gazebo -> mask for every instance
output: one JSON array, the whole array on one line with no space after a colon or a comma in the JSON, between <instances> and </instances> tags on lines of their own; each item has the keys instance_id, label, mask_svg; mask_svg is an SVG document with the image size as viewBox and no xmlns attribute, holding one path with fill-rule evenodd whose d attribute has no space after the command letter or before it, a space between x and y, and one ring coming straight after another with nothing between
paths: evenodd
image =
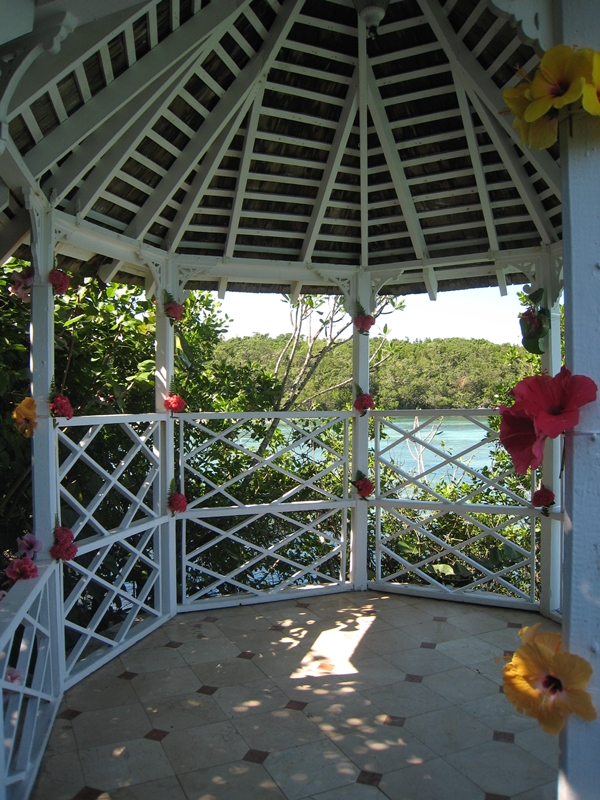
<instances>
[{"instance_id":1,"label":"gazebo","mask_svg":"<svg viewBox=\"0 0 600 800\"><path fill-rule=\"evenodd\" d=\"M591 342L597 322L600 191L600 122L576 111L560 129L560 145L541 151L523 146L501 95L536 67L543 51L560 42L600 49L600 28L593 0L388 0L106 0L23 0L4 12L0 65L0 256L29 255L35 271L31 311L32 392L40 417L33 439L34 525L46 548L38 558L40 578L18 582L0 605L5 750L2 798L28 798L63 693L181 612L365 590L533 611L563 622L565 645L593 665L592 694L600 687L597 463L598 405L585 407L581 425L566 439L564 502L549 517L454 453L435 450L440 463L459 466L483 486L494 485L500 498L491 506L475 491L450 503L439 496L403 496L398 485L423 488L423 476L402 474L389 459L389 442L422 441L387 412L376 412L374 439L367 418L350 413L166 414L164 406L173 375L173 328L163 308L167 296L181 303L190 290L308 294L343 294L349 314L372 311L380 294L427 293L434 302L439 291L525 283L544 289L554 322L542 366L552 375L561 368L558 300L565 285L566 366L600 382L600 360ZM51 269L92 260L102 281L135 283L157 300L156 413L58 420L48 414L54 343ZM426 563L403 558L386 540L385 517L431 538L430 522L443 513L470 519L479 512L499 516L483 533L504 542L508 516L532 527L532 542L501 568L484 567L465 549L445 543ZM600 724L571 719L561 737L560 799L593 800L600 784ZM309 476L284 475L294 488L256 504L236 492L252 472L284 469L276 459L304 447L320 453ZM252 464L226 482L210 483L210 447L216 443L246 454ZM49 558L55 524L66 511L79 545L78 558L64 565ZM288 437L278 453L257 452L243 426L253 419L282 427ZM473 581L451 585L424 568L450 555L473 569ZM369 338L354 330L354 382L369 391ZM173 478L196 487L195 500L177 520L166 509ZM545 444L544 481L560 495L562 454L558 440ZM243 532L256 521L276 518L284 533L279 544L258 544ZM208 551L228 545L252 551L242 566L217 571ZM374 462L378 493L366 503L354 497L348 484L357 470L367 473ZM322 554L308 564L285 546L306 536L321 536ZM107 429L121 437L117 458L105 464L95 444ZM74 468L94 477L84 499L68 490ZM461 414L489 440L488 412L465 410ZM251 584L258 571L268 575L276 558L287 568L270 586ZM101 596L85 620L75 613L93 587ZM115 496L121 511L116 522L103 515ZM327 436L335 429L344 444L336 450ZM117 601L123 612L117 624L108 612ZM20 670L21 683L10 679L8 670ZM394 481L384 485L385 469L394 471Z\"/></svg>"}]
</instances>

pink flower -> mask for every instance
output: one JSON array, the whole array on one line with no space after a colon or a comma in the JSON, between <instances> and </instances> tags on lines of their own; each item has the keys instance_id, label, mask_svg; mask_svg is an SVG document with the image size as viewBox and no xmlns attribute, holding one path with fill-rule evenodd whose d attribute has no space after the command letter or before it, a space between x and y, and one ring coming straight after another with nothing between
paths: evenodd
<instances>
[{"instance_id":1,"label":"pink flower","mask_svg":"<svg viewBox=\"0 0 600 800\"><path fill-rule=\"evenodd\" d=\"M525 321L531 328L531 332L535 332L540 326L540 321L535 311L529 309L521 314L521 319Z\"/></svg>"},{"instance_id":2,"label":"pink flower","mask_svg":"<svg viewBox=\"0 0 600 800\"><path fill-rule=\"evenodd\" d=\"M183 411L187 404L185 400L180 396L174 393L170 393L164 402L165 409L174 413L179 413Z\"/></svg>"},{"instance_id":3,"label":"pink flower","mask_svg":"<svg viewBox=\"0 0 600 800\"><path fill-rule=\"evenodd\" d=\"M544 443L546 435L536 432L533 421L524 410L516 404L511 407L500 406L501 421L500 428L500 442L511 456L515 470L521 474L526 474L529 467L535 469L542 463Z\"/></svg>"},{"instance_id":4,"label":"pink flower","mask_svg":"<svg viewBox=\"0 0 600 800\"><path fill-rule=\"evenodd\" d=\"M49 552L51 557L57 560L68 561L74 559L78 551L78 547L74 542L74 534L70 529L64 526L57 526L54 531L55 543Z\"/></svg>"},{"instance_id":5,"label":"pink flower","mask_svg":"<svg viewBox=\"0 0 600 800\"><path fill-rule=\"evenodd\" d=\"M70 420L73 416L73 410L69 400L67 397L61 394L57 394L53 398L49 406L51 414L56 417L64 417Z\"/></svg>"},{"instance_id":6,"label":"pink flower","mask_svg":"<svg viewBox=\"0 0 600 800\"><path fill-rule=\"evenodd\" d=\"M38 568L29 557L25 557L22 559L16 559L11 562L5 571L8 578L14 583L22 579L29 579L38 577Z\"/></svg>"},{"instance_id":7,"label":"pink flower","mask_svg":"<svg viewBox=\"0 0 600 800\"><path fill-rule=\"evenodd\" d=\"M179 513L187 511L187 500L184 494L175 492L169 497L167 508L173 513Z\"/></svg>"},{"instance_id":8,"label":"pink flower","mask_svg":"<svg viewBox=\"0 0 600 800\"><path fill-rule=\"evenodd\" d=\"M56 294L62 294L68 290L70 283L70 279L68 274L61 270L57 269L52 269L48 275L48 280L54 287Z\"/></svg>"},{"instance_id":9,"label":"pink flower","mask_svg":"<svg viewBox=\"0 0 600 800\"><path fill-rule=\"evenodd\" d=\"M543 487L534 492L532 499L532 505L535 507L549 507L555 503L555 494L550 490Z\"/></svg>"},{"instance_id":10,"label":"pink flower","mask_svg":"<svg viewBox=\"0 0 600 800\"><path fill-rule=\"evenodd\" d=\"M357 396L354 402L353 406L355 410L361 412L361 417L365 414L368 409L375 409L375 404L372 395L366 393L362 393Z\"/></svg>"},{"instance_id":11,"label":"pink flower","mask_svg":"<svg viewBox=\"0 0 600 800\"><path fill-rule=\"evenodd\" d=\"M23 682L23 677L21 673L14 668L9 666L6 670L4 676L4 681L10 684L17 685L21 685ZM11 690L7 689L3 689L3 703L5 707L8 703L11 695Z\"/></svg>"},{"instance_id":12,"label":"pink flower","mask_svg":"<svg viewBox=\"0 0 600 800\"><path fill-rule=\"evenodd\" d=\"M31 288L33 284L34 276L34 271L33 267L29 267L21 272L12 272L12 278L15 282L15 284L9 288L9 293L18 297L22 300L27 303L31 302Z\"/></svg>"},{"instance_id":13,"label":"pink flower","mask_svg":"<svg viewBox=\"0 0 600 800\"><path fill-rule=\"evenodd\" d=\"M367 333L374 324L375 322L375 317L371 315L365 314L357 314L354 319L354 324L361 333Z\"/></svg>"},{"instance_id":14,"label":"pink flower","mask_svg":"<svg viewBox=\"0 0 600 800\"><path fill-rule=\"evenodd\" d=\"M184 309L182 305L174 301L170 301L165 303L163 308L166 315L172 319L179 321L182 319L184 313Z\"/></svg>"},{"instance_id":15,"label":"pink flower","mask_svg":"<svg viewBox=\"0 0 600 800\"><path fill-rule=\"evenodd\" d=\"M366 498L373 493L374 489L374 484L369 478L363 477L364 478L359 478L355 481L352 482L357 490L358 494L361 498Z\"/></svg>"},{"instance_id":16,"label":"pink flower","mask_svg":"<svg viewBox=\"0 0 600 800\"><path fill-rule=\"evenodd\" d=\"M536 434L555 438L565 431L577 425L580 417L580 407L596 400L597 394L597 385L591 378L581 375L573 375L566 367L562 367L560 372L552 378L546 374L523 378L512 391L516 405L521 409L533 420Z\"/></svg>"},{"instance_id":17,"label":"pink flower","mask_svg":"<svg viewBox=\"0 0 600 800\"><path fill-rule=\"evenodd\" d=\"M20 538L17 539L18 551L16 556L24 556L33 557L37 552L41 552L43 548L43 542L36 537L34 533L29 533Z\"/></svg>"}]
</instances>

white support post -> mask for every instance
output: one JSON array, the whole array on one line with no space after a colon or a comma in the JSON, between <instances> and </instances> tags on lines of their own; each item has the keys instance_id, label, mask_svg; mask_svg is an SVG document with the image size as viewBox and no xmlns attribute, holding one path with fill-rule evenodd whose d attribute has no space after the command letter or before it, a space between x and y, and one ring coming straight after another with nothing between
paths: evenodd
<instances>
[{"instance_id":1,"label":"white support post","mask_svg":"<svg viewBox=\"0 0 600 800\"><path fill-rule=\"evenodd\" d=\"M53 210L43 196L37 194L30 190L25 190L26 206L31 216L32 263L34 270L34 281L32 289L30 333L31 394L37 405L37 424L32 441L33 509L34 533L44 544L44 549L40 555L43 560L49 558L48 550L54 543L53 532L58 512L58 460L56 436L53 419L50 415L48 401L54 373L54 306L53 289L48 280L48 275L54 264L55 235Z\"/></svg>"},{"instance_id":2,"label":"white support post","mask_svg":"<svg viewBox=\"0 0 600 800\"><path fill-rule=\"evenodd\" d=\"M174 373L174 329L169 317L164 313L164 295L167 290L179 303L180 299L177 267L169 257L163 264L155 264L153 271L156 282L156 358L155 381L155 405L157 413L165 413L164 402L169 393L171 383ZM161 528L161 603L163 615L175 616L177 603L176 566L176 550L175 546L176 528L175 519L171 517ZM167 414L160 427L160 436L159 451L161 476L160 487L160 511L166 514L170 486L175 474L175 450L174 445L175 427L173 418Z\"/></svg>"},{"instance_id":3,"label":"white support post","mask_svg":"<svg viewBox=\"0 0 600 800\"><path fill-rule=\"evenodd\" d=\"M561 164L563 178L565 317L566 364L574 373L587 375L600 385L600 313L600 236L600 118L577 110L561 128ZM566 435L566 509L572 521L572 529L565 537L563 604L564 608L563 644L565 649L586 658L592 664L593 674L588 687L596 707L600 711L600 534L598 524L600 510L600 401L582 408L580 422L575 431ZM597 800L600 783L600 719L589 723L572 714L561 736L560 768L558 797L563 800ZM600 49L600 30L597 0L563 0L560 5L562 13L560 41Z\"/></svg>"},{"instance_id":4,"label":"white support post","mask_svg":"<svg viewBox=\"0 0 600 800\"><path fill-rule=\"evenodd\" d=\"M544 516L541 521L540 566L540 609L542 614L547 617L554 615L561 609L562 533L561 521ZM540 263L541 272L539 284L545 290L544 301L550 309L551 319L551 328L547 340L546 352L541 357L542 370L552 376L560 371L562 361L561 356L560 309L558 298L553 295L553 287L557 284L550 272L555 269L553 258L547 250ZM560 476L561 468L561 452L562 442L559 438L546 440L542 468L544 487L555 493L556 503L562 505Z\"/></svg>"},{"instance_id":5,"label":"white support post","mask_svg":"<svg viewBox=\"0 0 600 800\"><path fill-rule=\"evenodd\" d=\"M368 545L368 503L359 499L352 512L351 529L351 547L350 574L355 590L366 590L368 578L367 569ZM369 470L369 415L361 417L357 415L353 421L352 460L353 480L358 470L368 476ZM353 386L359 385L363 392L369 393L369 336L358 332L357 328L353 326ZM349 311L353 318L356 314L356 305L359 301L367 312L371 313L371 290L370 275L361 269L352 279Z\"/></svg>"}]
</instances>

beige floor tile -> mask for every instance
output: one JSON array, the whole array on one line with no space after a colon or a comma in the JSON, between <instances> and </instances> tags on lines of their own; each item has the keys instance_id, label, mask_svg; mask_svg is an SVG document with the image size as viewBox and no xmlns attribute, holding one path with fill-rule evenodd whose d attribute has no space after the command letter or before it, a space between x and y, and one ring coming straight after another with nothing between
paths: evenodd
<instances>
[{"instance_id":1,"label":"beige floor tile","mask_svg":"<svg viewBox=\"0 0 600 800\"><path fill-rule=\"evenodd\" d=\"M285 649L276 651L270 650L258 654L252 661L268 678L283 677L291 677L296 675L299 677L303 674L302 663L309 653L309 649L299 645L288 645Z\"/></svg>"},{"instance_id":2,"label":"beige floor tile","mask_svg":"<svg viewBox=\"0 0 600 800\"><path fill-rule=\"evenodd\" d=\"M420 764L437 757L436 753L401 727L378 724L371 727L367 730L359 731L342 736L333 736L332 740L335 744L359 769L381 774L394 771L406 766Z\"/></svg>"},{"instance_id":3,"label":"beige floor tile","mask_svg":"<svg viewBox=\"0 0 600 800\"><path fill-rule=\"evenodd\" d=\"M506 663L504 657L478 662L472 666L473 671L488 678L499 686L502 685L503 679L502 669Z\"/></svg>"},{"instance_id":4,"label":"beige floor tile","mask_svg":"<svg viewBox=\"0 0 600 800\"><path fill-rule=\"evenodd\" d=\"M206 623L202 621L207 614L180 614L160 629L165 635L169 641L173 641L186 642L198 640L205 636L221 636L223 635L219 628L213 623Z\"/></svg>"},{"instance_id":5,"label":"beige floor tile","mask_svg":"<svg viewBox=\"0 0 600 800\"><path fill-rule=\"evenodd\" d=\"M361 646L370 650L378 655L385 655L400 652L417 648L420 646L421 641L408 634L404 630L390 626L389 630L378 631L372 632L371 630L367 631L361 641Z\"/></svg>"},{"instance_id":6,"label":"beige floor tile","mask_svg":"<svg viewBox=\"0 0 600 800\"><path fill-rule=\"evenodd\" d=\"M94 674L75 686L66 693L66 698L69 708L82 712L115 707L136 703L138 698L130 681L116 677L108 676L104 678L97 678Z\"/></svg>"},{"instance_id":7,"label":"beige floor tile","mask_svg":"<svg viewBox=\"0 0 600 800\"><path fill-rule=\"evenodd\" d=\"M515 743L526 751L545 763L553 769L558 770L559 748L559 737L549 735L542 730L534 718L532 721L536 724L528 730L518 733L515 737Z\"/></svg>"},{"instance_id":8,"label":"beige floor tile","mask_svg":"<svg viewBox=\"0 0 600 800\"><path fill-rule=\"evenodd\" d=\"M408 717L424 713L445 707L451 703L447 700L421 683L415 683L404 681L397 684L376 689L372 689L362 692L363 696L379 708L383 713L391 716Z\"/></svg>"},{"instance_id":9,"label":"beige floor tile","mask_svg":"<svg viewBox=\"0 0 600 800\"><path fill-rule=\"evenodd\" d=\"M355 680L357 687L362 689L394 683L404 680L406 673L394 666L387 660L368 651L365 652L359 649L355 653L352 658L351 662L357 671L355 675L349 676Z\"/></svg>"},{"instance_id":10,"label":"beige floor tile","mask_svg":"<svg viewBox=\"0 0 600 800\"><path fill-rule=\"evenodd\" d=\"M336 747L328 739L299 746L271 754L265 762L266 769L286 796L287 800L295 800L349 784L355 783L359 771L351 761Z\"/></svg>"},{"instance_id":11,"label":"beige floor tile","mask_svg":"<svg viewBox=\"0 0 600 800\"><path fill-rule=\"evenodd\" d=\"M418 765L413 765L384 775L379 786L389 800L484 800L484 792L452 767L444 759L434 759Z\"/></svg>"},{"instance_id":12,"label":"beige floor tile","mask_svg":"<svg viewBox=\"0 0 600 800\"><path fill-rule=\"evenodd\" d=\"M235 717L253 714L259 714L282 708L288 703L289 699L285 694L272 680L264 678L258 681L252 681L248 683L222 687L214 696L215 700L226 714L230 717Z\"/></svg>"},{"instance_id":13,"label":"beige floor tile","mask_svg":"<svg viewBox=\"0 0 600 800\"><path fill-rule=\"evenodd\" d=\"M287 800L263 765L242 761L237 762L183 774L180 779L188 800ZM163 800L172 800L166 796Z\"/></svg>"},{"instance_id":14,"label":"beige floor tile","mask_svg":"<svg viewBox=\"0 0 600 800\"><path fill-rule=\"evenodd\" d=\"M77 744L73 730L72 722L62 719L57 718L55 722L51 733L49 739L45 753L45 756L54 755L61 753L71 752L77 749Z\"/></svg>"},{"instance_id":15,"label":"beige floor tile","mask_svg":"<svg viewBox=\"0 0 600 800\"><path fill-rule=\"evenodd\" d=\"M177 649L165 646L160 646L155 648L136 651L131 650L121 655L121 660L126 671L141 673L170 669L174 667L186 666L186 662L179 653Z\"/></svg>"},{"instance_id":16,"label":"beige floor tile","mask_svg":"<svg viewBox=\"0 0 600 800\"><path fill-rule=\"evenodd\" d=\"M308 703L303 712L326 736L342 735L359 730L370 730L376 723L377 718L380 714L380 709L359 693L353 693L345 696L332 699L325 699Z\"/></svg>"},{"instance_id":17,"label":"beige floor tile","mask_svg":"<svg viewBox=\"0 0 600 800\"><path fill-rule=\"evenodd\" d=\"M280 624L285 626L294 625L309 628L315 623L324 621L322 617L310 608L297 607L295 603L280 608L278 602L265 610L265 616L270 620L271 624Z\"/></svg>"},{"instance_id":18,"label":"beige floor tile","mask_svg":"<svg viewBox=\"0 0 600 800\"><path fill-rule=\"evenodd\" d=\"M501 649L481 640L473 635L468 637L440 643L435 650L443 653L461 664L470 666L499 657L503 657L503 652Z\"/></svg>"},{"instance_id":19,"label":"beige floor tile","mask_svg":"<svg viewBox=\"0 0 600 800\"><path fill-rule=\"evenodd\" d=\"M403 628L412 625L430 622L433 614L423 611L419 608L407 604L399 607L391 607L378 612L377 616L395 627Z\"/></svg>"},{"instance_id":20,"label":"beige floor tile","mask_svg":"<svg viewBox=\"0 0 600 800\"><path fill-rule=\"evenodd\" d=\"M144 703L161 699L167 697L190 693L200 688L201 682L189 666L139 674L129 682L134 688L140 700Z\"/></svg>"},{"instance_id":21,"label":"beige floor tile","mask_svg":"<svg viewBox=\"0 0 600 800\"><path fill-rule=\"evenodd\" d=\"M556 800L557 794L557 785L556 780L543 786L539 786L534 789L516 795L510 800Z\"/></svg>"},{"instance_id":22,"label":"beige floor tile","mask_svg":"<svg viewBox=\"0 0 600 800\"><path fill-rule=\"evenodd\" d=\"M159 742L143 738L81 750L79 751L81 763L86 785L107 791L140 783L144 783L174 775L173 770Z\"/></svg>"},{"instance_id":23,"label":"beige floor tile","mask_svg":"<svg viewBox=\"0 0 600 800\"><path fill-rule=\"evenodd\" d=\"M147 734L153 727L149 721L141 704L137 703L108 709L102 709L82 713L72 721L73 728L78 748L84 749L141 738Z\"/></svg>"},{"instance_id":24,"label":"beige floor tile","mask_svg":"<svg viewBox=\"0 0 600 800\"><path fill-rule=\"evenodd\" d=\"M471 605L465 603L417 597L411 599L413 607L422 611L431 616L449 616L449 613L452 611L456 614L467 612Z\"/></svg>"},{"instance_id":25,"label":"beige floor tile","mask_svg":"<svg viewBox=\"0 0 600 800\"><path fill-rule=\"evenodd\" d=\"M405 730L416 737L430 748L439 756L443 757L450 753L489 741L492 737L492 731L485 725L454 706L451 706L409 718L404 725Z\"/></svg>"},{"instance_id":26,"label":"beige floor tile","mask_svg":"<svg viewBox=\"0 0 600 800\"><path fill-rule=\"evenodd\" d=\"M153 781L141 783L115 790L110 791L110 800L186 800L186 796L177 777L168 777Z\"/></svg>"},{"instance_id":27,"label":"beige floor tile","mask_svg":"<svg viewBox=\"0 0 600 800\"><path fill-rule=\"evenodd\" d=\"M249 749L247 744L230 721L223 721L200 727L181 730L170 733L161 743L176 774L194 771L241 760Z\"/></svg>"},{"instance_id":28,"label":"beige floor tile","mask_svg":"<svg viewBox=\"0 0 600 800\"><path fill-rule=\"evenodd\" d=\"M309 800L385 800L385 796L377 787L364 784L355 783L312 796Z\"/></svg>"},{"instance_id":29,"label":"beige floor tile","mask_svg":"<svg viewBox=\"0 0 600 800\"><path fill-rule=\"evenodd\" d=\"M455 609L447 610L448 617L447 621L454 626L462 629L472 635L489 632L495 630L506 628L506 621L497 618L485 612L476 610L460 613L452 613Z\"/></svg>"},{"instance_id":30,"label":"beige floor tile","mask_svg":"<svg viewBox=\"0 0 600 800\"><path fill-rule=\"evenodd\" d=\"M461 704L461 709L493 730L503 731L516 733L534 728L538 725L537 720L528 717L523 714L519 714L503 693L496 693L484 697L472 699Z\"/></svg>"},{"instance_id":31,"label":"beige floor tile","mask_svg":"<svg viewBox=\"0 0 600 800\"><path fill-rule=\"evenodd\" d=\"M262 670L254 663L255 659L232 658L218 661L198 663L190 666L203 684L211 686L223 687L263 679L265 676Z\"/></svg>"},{"instance_id":32,"label":"beige floor tile","mask_svg":"<svg viewBox=\"0 0 600 800\"><path fill-rule=\"evenodd\" d=\"M188 664L193 664L207 662L211 662L216 660L233 658L243 651L238 647L225 636L222 635L217 638L212 638L188 640L177 651Z\"/></svg>"},{"instance_id":33,"label":"beige floor tile","mask_svg":"<svg viewBox=\"0 0 600 800\"><path fill-rule=\"evenodd\" d=\"M307 676L300 678L290 678L286 676L277 676L272 679L284 692L290 699L311 702L327 699L331 700L348 697L350 695L356 695L363 688L359 679L360 675L335 675L325 673L318 676Z\"/></svg>"},{"instance_id":34,"label":"beige floor tile","mask_svg":"<svg viewBox=\"0 0 600 800\"><path fill-rule=\"evenodd\" d=\"M487 678L476 673L468 667L460 667L444 672L426 676L423 680L423 684L451 702L456 704L468 701L477 697L482 697L498 693L497 685Z\"/></svg>"},{"instance_id":35,"label":"beige floor tile","mask_svg":"<svg viewBox=\"0 0 600 800\"><path fill-rule=\"evenodd\" d=\"M44 757L30 800L71 800L86 784L78 753L74 751L67 753L51 754ZM98 786L94 788L103 788Z\"/></svg>"},{"instance_id":36,"label":"beige floor tile","mask_svg":"<svg viewBox=\"0 0 600 800\"><path fill-rule=\"evenodd\" d=\"M233 720L238 731L243 737L251 749L269 752L273 752L325 738L325 734L320 730L318 726L301 711L283 708L268 713L256 714L245 717L240 717Z\"/></svg>"},{"instance_id":37,"label":"beige floor tile","mask_svg":"<svg viewBox=\"0 0 600 800\"><path fill-rule=\"evenodd\" d=\"M539 760L515 745L492 741L447 756L447 761L459 771L486 792L504 795L509 797L548 783L555 779L555 771Z\"/></svg>"},{"instance_id":38,"label":"beige floor tile","mask_svg":"<svg viewBox=\"0 0 600 800\"><path fill-rule=\"evenodd\" d=\"M460 640L468 636L467 632L446 622L434 621L430 619L429 621L412 625L403 626L403 630L409 635L416 639L419 643L424 642L440 643L455 640Z\"/></svg>"},{"instance_id":39,"label":"beige floor tile","mask_svg":"<svg viewBox=\"0 0 600 800\"><path fill-rule=\"evenodd\" d=\"M481 640L487 642L504 651L514 651L522 644L517 629L504 627L500 629L477 635Z\"/></svg>"},{"instance_id":40,"label":"beige floor tile","mask_svg":"<svg viewBox=\"0 0 600 800\"><path fill-rule=\"evenodd\" d=\"M458 662L436 649L427 649L419 647L405 651L398 653L393 653L385 656L386 659L395 666L408 674L426 676L454 669L458 666Z\"/></svg>"},{"instance_id":41,"label":"beige floor tile","mask_svg":"<svg viewBox=\"0 0 600 800\"><path fill-rule=\"evenodd\" d=\"M162 626L134 645L128 652L136 652L147 649L151 649L162 646L168 643L170 639L163 626Z\"/></svg>"},{"instance_id":42,"label":"beige floor tile","mask_svg":"<svg viewBox=\"0 0 600 800\"><path fill-rule=\"evenodd\" d=\"M230 642L236 646L241 652L248 651L255 653L260 653L274 649L285 649L297 640L292 636L288 635L287 631L269 631L271 630L245 632L226 629L226 634Z\"/></svg>"},{"instance_id":43,"label":"beige floor tile","mask_svg":"<svg viewBox=\"0 0 600 800\"><path fill-rule=\"evenodd\" d=\"M152 728L167 731L178 730L205 725L227 720L227 716L217 703L213 696L194 692L189 694L179 695L145 703L144 708Z\"/></svg>"}]
</instances>

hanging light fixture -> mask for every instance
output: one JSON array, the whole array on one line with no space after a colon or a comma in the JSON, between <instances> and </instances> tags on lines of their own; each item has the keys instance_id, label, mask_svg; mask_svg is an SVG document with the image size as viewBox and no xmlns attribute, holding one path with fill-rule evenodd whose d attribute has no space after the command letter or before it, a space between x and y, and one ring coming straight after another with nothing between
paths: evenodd
<instances>
[{"instance_id":1,"label":"hanging light fixture","mask_svg":"<svg viewBox=\"0 0 600 800\"><path fill-rule=\"evenodd\" d=\"M377 27L383 19L386 13L390 0L353 0L353 4L363 22L366 25L368 33L371 38L375 38L377 34Z\"/></svg>"}]
</instances>

